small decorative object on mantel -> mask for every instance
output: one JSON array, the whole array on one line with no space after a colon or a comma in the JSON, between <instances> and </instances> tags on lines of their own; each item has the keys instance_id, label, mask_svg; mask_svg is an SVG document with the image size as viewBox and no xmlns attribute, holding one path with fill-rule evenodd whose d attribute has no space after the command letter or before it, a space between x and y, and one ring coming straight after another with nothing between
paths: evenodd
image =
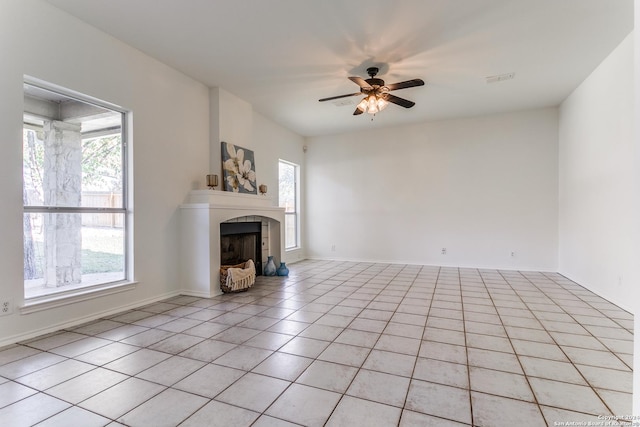
<instances>
[{"instance_id":1,"label":"small decorative object on mantel","mask_svg":"<svg viewBox=\"0 0 640 427\"><path fill-rule=\"evenodd\" d=\"M214 190L218 185L218 175L212 174L208 174L206 177L207 186L211 189Z\"/></svg>"},{"instance_id":2,"label":"small decorative object on mantel","mask_svg":"<svg viewBox=\"0 0 640 427\"><path fill-rule=\"evenodd\" d=\"M267 276L276 276L277 273L275 263L273 260L273 256L268 256L268 260L265 267L264 268L264 275Z\"/></svg>"},{"instance_id":3,"label":"small decorative object on mantel","mask_svg":"<svg viewBox=\"0 0 640 427\"><path fill-rule=\"evenodd\" d=\"M262 183L259 187L259 192L263 195L265 195L267 192L267 185L263 184Z\"/></svg>"},{"instance_id":4,"label":"small decorative object on mantel","mask_svg":"<svg viewBox=\"0 0 640 427\"><path fill-rule=\"evenodd\" d=\"M254 154L252 150L245 149L226 142L222 142L222 160L223 170L224 190L238 193L253 194L257 194L256 175L255 171Z\"/></svg>"},{"instance_id":5,"label":"small decorative object on mantel","mask_svg":"<svg viewBox=\"0 0 640 427\"><path fill-rule=\"evenodd\" d=\"M285 262L281 262L280 265L277 270L277 275L280 276L288 276L289 274L289 270L286 266Z\"/></svg>"}]
</instances>

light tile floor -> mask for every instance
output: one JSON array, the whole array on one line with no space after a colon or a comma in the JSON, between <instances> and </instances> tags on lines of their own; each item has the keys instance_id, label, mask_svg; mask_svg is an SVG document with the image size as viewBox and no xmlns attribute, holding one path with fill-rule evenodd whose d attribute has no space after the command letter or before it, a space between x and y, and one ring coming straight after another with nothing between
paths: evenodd
<instances>
[{"instance_id":1,"label":"light tile floor","mask_svg":"<svg viewBox=\"0 0 640 427\"><path fill-rule=\"evenodd\" d=\"M552 426L564 421L602 421L601 415L631 415L633 316L558 274L384 264L308 261L292 265L289 278L259 277L255 287L244 293L224 295L209 299L180 296L0 349L0 425L5 426L203 426L463 426Z\"/></svg>"}]
</instances>

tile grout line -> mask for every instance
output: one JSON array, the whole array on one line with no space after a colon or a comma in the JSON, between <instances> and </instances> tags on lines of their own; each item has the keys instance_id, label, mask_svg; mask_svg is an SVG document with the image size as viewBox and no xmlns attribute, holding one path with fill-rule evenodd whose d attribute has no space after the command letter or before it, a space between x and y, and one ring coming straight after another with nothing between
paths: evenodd
<instances>
[{"instance_id":1,"label":"tile grout line","mask_svg":"<svg viewBox=\"0 0 640 427\"><path fill-rule=\"evenodd\" d=\"M481 269L473 269L474 276L467 277L463 277L466 269L455 268L456 284L449 283L452 275L447 275L440 277L444 267L438 267L435 283L431 284L431 278L425 282L425 286L416 287L417 283L423 284L423 280L421 280L421 276L426 266L419 266L418 270L413 269L412 266L404 264L400 265L396 264L384 263L379 264L373 263L354 263L344 262L334 265L330 262L326 262L321 265L313 264L308 265L301 273L295 275L292 281L288 282L279 282L273 281L264 283L265 286L260 290L260 293L252 296L245 295L226 297L222 296L218 297L214 297L210 300L216 299L218 303L203 307L202 304L198 305L194 304L207 299L185 296L177 296L172 298L120 313L101 319L96 320L76 327L75 329L88 326L103 321L112 321L119 324L103 331L96 332L89 336L90 331L82 332L77 332L73 329L65 329L48 334L32 339L27 342L16 344L16 347L23 347L27 349L32 349L38 352L32 355L45 354L49 354L58 356L63 358L63 360L27 373L20 377L29 375L57 365L66 361L76 361L82 363L86 363L92 366L90 370L77 375L55 384L42 391L33 388L27 385L23 385L32 390L37 394L40 393L54 398L56 397L47 393L49 389L65 383L85 374L98 370L100 368L113 372L126 375L124 379L99 392L88 397L85 400L89 399L120 384L128 379L135 378L138 374L154 367L166 360L173 357L189 357L180 355L201 343L214 339L214 337L232 328L247 328L256 331L255 335L239 343L235 342L231 343L224 341L220 341L235 345L225 352L217 355L215 359L209 362L198 359L193 359L205 364L187 375L183 378L178 380L169 386L157 383L152 380L144 380L153 384L157 384L164 388L160 391L126 412L125 415L155 398L155 397L169 389L178 390L172 387L183 379L200 371L209 365L224 366L214 364L215 360L223 356L234 349L240 346L266 350L270 352L269 356L259 362L255 366L250 369L241 369L244 373L224 389L218 392L215 396L218 396L238 381L243 378L254 369L273 355L280 351L280 349L293 339L299 337L312 326L316 325L320 326L335 327L341 329L337 335L331 337L331 340L323 338L310 337L309 339L317 340L328 343L325 349L332 345L337 343L337 340L341 334L348 330L350 325L357 319L370 320L375 319L359 318L366 310L372 310L385 312L389 312L390 316L385 320L383 329L379 332L374 332L378 335L374 343L370 345L361 345L342 343L348 345L353 345L360 348L367 348L368 350L362 362L357 367L354 375L344 392L338 393L341 395L339 399L332 409L331 413L326 419L325 423L331 418L331 414L333 414L346 394L346 392L353 382L358 374L364 369L364 365L366 361L371 355L375 347L383 336L397 337L401 337L410 339L413 338L413 332L409 335L399 335L397 330L391 331L385 333L390 324L407 325L416 325L413 323L393 322L393 317L398 314L403 314L410 315L417 314L410 311L399 311L413 290L417 291L429 289L431 294L424 322L422 326L422 335L418 338L419 344L418 349L413 365L411 376L408 377L409 385L405 394L403 406L400 408L400 418L398 423L401 422L412 381L413 381L418 360L420 357L420 351L426 343L424 333L430 328L441 331L451 330L441 324L436 326L428 327L429 319L453 319L449 317L445 317L449 313L445 312L432 314L431 310L434 306L436 300L444 302L439 309L449 311L458 311L451 308L447 308L445 303L451 302L451 295L455 295L448 292L452 289L457 289L457 293L460 303L460 314L462 317L462 331L464 339L467 373L467 378L469 385L467 389L469 394L471 413L471 421L473 425L474 419L473 402L471 398L471 389L469 357L469 347L467 344L467 314L471 313L486 314L490 314L482 311L480 308L486 306L481 302L486 299L491 302L491 306L500 322L501 327L504 332L512 350L518 361L521 370L526 373L524 375L530 390L533 391L529 382L529 377L524 370L521 360L515 350L512 340L512 336L507 332L503 317L497 309L493 294L489 290ZM611 410L604 400L590 383L567 355L564 350L564 346L558 345L556 339L549 332L546 327L541 321L529 304L537 304L536 302L529 299L529 296L534 297L530 294L522 294L525 288L523 288L520 281L513 282L513 277L506 275L500 270L490 270L495 274L499 275L504 283L504 288L501 283L493 289L498 291L495 295L513 295L499 291L509 289L518 301L526 307L527 312L531 314L536 321L540 324L543 329L531 328L524 326L512 326L524 329L541 330L545 332L550 339L562 352L565 357L570 361L572 366L578 371L582 378L588 384L590 389L594 391L607 410ZM36 347L32 347L28 344L50 337L52 338L66 333L74 333L85 336L82 338L52 347L50 349L55 349L62 346L71 344L82 339L91 338L103 339L110 342L101 346L94 348L88 350L72 356L59 355L46 350L42 350ZM125 357L139 352L144 349L148 349L152 351L157 351L167 355L167 359L162 360L152 365L145 367L142 371L132 375L122 373L105 367L108 364ZM533 287L538 292L546 298L556 303L563 313L567 315L578 325L583 325L572 314L568 312L561 306L557 304L555 298L550 298L549 295L558 296L562 296L562 294L549 293L551 289L551 283L577 300L587 305L596 311L602 318L613 319L596 307L591 305L589 300L583 300L583 295L574 293L563 285L550 278L545 276L543 272L537 273L550 282L549 286L537 285L533 278L526 275L521 272L517 272L518 276L524 278L524 282ZM294 322L307 325L303 329L297 330L295 334L278 332L279 331L268 331L272 327L285 320L290 316L299 311L304 311L304 308L314 304L321 304L317 307L313 307L315 311L308 311L306 312L320 314L320 317L309 323L292 320L287 321ZM103 364L96 364L82 360L78 360L77 358L112 345L113 344L121 344L136 347L135 351L120 356ZM177 335L186 336L200 339L200 341L184 348L177 352L169 352L165 350L158 350L150 349L151 346L164 341ZM254 337L264 333L273 333L286 336L291 338L286 342L275 349L261 347L257 345L245 344ZM145 345L130 344L123 341L152 330L164 331L172 334L151 344ZM173 310L187 307L197 308L197 310L187 314L188 310L176 311L176 315L168 315L175 318L163 323L152 326L136 325L136 323L148 318L154 317ZM190 329L210 323L225 326L225 329L217 332L209 337L205 337L200 335L193 335L188 332ZM159 329L163 325L180 319L198 321L194 325L184 330L177 332L170 330ZM324 325L316 322L326 315L345 316L352 318L347 325L341 326L336 326L333 324ZM268 317L277 321L265 329L254 328L258 325L244 326L238 326L249 320L258 318L259 317ZM215 319L221 316L232 313L240 314L249 316L244 320L230 324L215 323ZM209 309L214 310L217 305L224 305L223 312L211 318L204 320L196 316L188 317ZM146 328L131 335L120 337L120 334L107 335L108 332L120 328L132 327L136 326ZM295 383L306 370L304 368L271 403L264 411L260 412L258 418L253 422L256 422L262 415L266 416L265 412L288 390L291 385ZM482 298L478 295L469 296L467 293L473 294L471 288L477 283L473 280L477 274L484 288L484 293L489 298ZM290 310L293 311L284 317L280 317L260 316L263 312L273 308ZM372 303L376 302L376 298L381 298L381 302L387 302L395 304L395 308L391 311L384 309L380 309L368 308ZM152 311L145 311L145 308L158 304L171 302L175 307L158 312ZM196 392L187 392L194 395L202 397L207 399L207 402L188 415L181 423L183 423L199 411L203 407L216 399L201 395ZM339 307L358 309L357 314L346 314L330 313ZM364 281L356 281L349 283L348 293L340 292L340 287L361 275L363 275ZM600 341L591 331L587 330L590 336L606 348L608 353L613 353L620 361L620 357L611 349ZM481 332L475 331L474 334L485 336L494 336L489 329L485 329ZM339 298L339 302L317 302L324 297ZM478 305L478 311L469 311L465 310L465 304L472 305ZM356 398L383 405L389 405L388 404L362 397L356 397ZM282 304L287 301L291 301L296 308L286 308ZM359 304L354 306L346 305L340 305L348 299L354 300L353 304ZM371 369L374 372L392 375L407 378L403 375L395 374L390 374L387 372ZM319 360L318 358L324 350L310 360L313 360L307 367ZM533 392L533 397L537 406L541 413L541 407L537 400L537 396ZM144 312L150 315L141 318L137 318L139 315L135 312ZM19 358L8 363L16 362L31 357L28 355ZM435 342L446 342L446 340L442 340L437 335L433 338ZM307 294L307 292L317 287L317 291L323 291L320 293L313 293ZM527 402L520 399L511 398L504 396L499 396L511 400ZM307 386L320 390L332 391L330 389L326 389L314 386ZM273 377L269 374L256 374L271 378L284 379L276 377ZM68 403L73 407L81 408L77 404L73 404L62 399L63 402ZM365 288L369 291L376 291L373 293L369 292L363 293L357 293ZM98 336L102 334L106 334L105 336L111 336L114 338L105 338ZM443 291L440 296L444 298L438 298L438 292L439 288ZM392 353L402 355L407 353L398 353L393 350L388 350ZM22 383L8 379L7 381L22 385ZM546 360L544 357L530 356L537 359ZM338 365L344 365L340 362L326 362ZM294 299L297 295L301 296L306 295L305 298ZM11 403L8 406L28 398L27 397ZM55 417L59 412L55 414L49 415L47 419ZM360 305L359 301L366 301L367 305ZM473 303L468 302L472 297L480 301L473 300ZM250 409L230 404L231 405L246 410ZM514 301L508 298L504 298L505 302ZM252 307L264 307L264 309L258 312L258 308ZM625 326L619 325L621 330L626 330ZM412 319L407 317L402 321L408 321ZM505 304L503 308L509 308L509 304ZM473 323L478 323L485 324L482 320ZM353 296L365 297L365 299L356 298ZM530 342L539 342L534 340L530 341L525 339L523 340ZM366 287L367 283L375 286ZM389 275L383 274L386 272L393 273ZM602 367L595 365L585 365L587 366ZM397 283L393 283L395 279L399 279ZM376 282L377 277L382 282ZM308 283L304 283L306 280L312 280ZM397 298L401 298L398 301L392 301ZM92 413L95 412L82 408L83 409ZM421 305L416 305L416 307L425 307ZM68 409L66 408L61 411L62 413ZM240 310L245 306L245 311ZM622 359L621 362L628 366ZM130 317L124 317L129 313ZM575 348L571 345L566 347ZM3 347L0 351L7 349ZM488 321L486 324L493 324ZM353 329L356 332L361 330ZM441 384L439 381L434 384ZM307 357L303 356L296 355L299 357ZM603 367L605 370L610 368ZM551 319L548 321L557 321ZM391 406L397 408L397 406L390 405ZM273 417L281 419L278 416ZM355 313L354 309L351 313ZM564 322L560 320L556 322ZM351 366L353 365L345 365L343 366ZM567 384L575 384L570 382ZM542 413L543 419L546 421ZM39 422L45 421L41 419ZM455 331L452 326L449 326ZM13 346L8 347L13 349ZM411 277L410 282L408 278ZM111 320L118 318L118 320ZM382 351L388 351L386 350L379 350ZM332 306L329 308L326 306ZM498 371L497 369L491 369ZM284 381L290 381L288 379ZM412 306L412 304L407 305Z\"/></svg>"},{"instance_id":2,"label":"tile grout line","mask_svg":"<svg viewBox=\"0 0 640 427\"><path fill-rule=\"evenodd\" d=\"M605 348L610 351L607 352L612 354L631 371L633 371L632 367L629 367L628 364L619 357L616 352L611 349L589 330L583 327L589 334L584 336L589 336L593 338ZM573 320L573 322L581 326L583 324L577 320L572 313L567 312L565 309L558 305L561 310ZM536 318L545 330L551 337L558 346L562 348L564 346L557 344L555 339L540 320L536 317ZM624 372L628 371L615 368L606 368L602 366L585 364L580 364L580 365L596 367L615 370ZM552 300L547 294L534 283L527 279L530 283L544 295L548 298ZM593 309L597 311L604 317L610 319L610 317L605 314L601 312L596 308L590 305ZM570 345L566 345L566 347L577 348ZM601 351L603 350L588 349L586 350ZM534 316L536 311L530 310ZM568 359L573 363L572 359L567 356ZM565 332L557 331L559 333L569 333ZM582 302L586 302L578 297L575 298L579 298ZM563 323L571 323L567 322L557 321ZM621 326L620 326L621 329L627 329ZM587 383L590 384L590 383L587 379ZM625 340L618 340L621 341L627 341ZM609 329L615 329L614 327ZM555 332L554 330L550 332Z\"/></svg>"},{"instance_id":3,"label":"tile grout line","mask_svg":"<svg viewBox=\"0 0 640 427\"><path fill-rule=\"evenodd\" d=\"M492 296L489 295L493 303L496 310L497 315L505 332L507 338L522 372L533 397L534 401L539 412L546 424L549 425L543 412L540 403L532 386L531 385L527 371L525 370L519 355L514 346L512 340L504 326L504 322ZM514 289L507 279L505 278L503 274L499 272L500 276L519 299L527 308L527 310L531 311Z\"/></svg>"},{"instance_id":4,"label":"tile grout line","mask_svg":"<svg viewBox=\"0 0 640 427\"><path fill-rule=\"evenodd\" d=\"M618 356L617 352L613 351L611 348L601 341L599 337L594 334L588 329L583 326L583 327L589 334L589 335L595 339L602 345L607 349L626 366L633 371L633 367L628 365L627 363ZM620 326L621 329L627 330L627 328L623 326L618 324L614 319L604 313L596 307L593 306L578 296L571 292L574 296L587 305L598 312L602 316L613 321ZM582 326L582 322L577 321L572 313L567 312L564 308L560 307L564 313L571 317L575 322ZM548 295L542 290L532 283L532 285L539 289L541 293L548 297ZM552 279L551 280L558 285L565 289L564 287ZM609 328L605 326L601 327Z\"/></svg>"},{"instance_id":5,"label":"tile grout line","mask_svg":"<svg viewBox=\"0 0 640 427\"><path fill-rule=\"evenodd\" d=\"M466 360L467 376L468 384L469 402L471 413L471 425L475 425L474 420L473 401L472 396L471 369L469 357L469 347L467 341L467 329L465 316L464 301L464 296L462 290L462 282L460 276L460 272L458 268L458 282L460 290L460 299L462 318L463 335L464 339Z\"/></svg>"},{"instance_id":6,"label":"tile grout line","mask_svg":"<svg viewBox=\"0 0 640 427\"><path fill-rule=\"evenodd\" d=\"M540 320L534 311L530 309L526 302L522 301L536 319L539 322L543 329L549 336L554 343L560 350L569 362L585 381L588 385L591 390L595 393L598 398L610 412L611 414L615 414L611 409L595 390L591 383L577 367L573 361L566 353L562 346L558 344L556 340L549 332L544 324ZM544 295L548 297L539 287L528 278L523 275L524 278L532 285L536 288ZM599 415L597 414L590 414L593 415ZM518 356L518 360L520 359ZM580 324L579 322L576 323Z\"/></svg>"}]
</instances>

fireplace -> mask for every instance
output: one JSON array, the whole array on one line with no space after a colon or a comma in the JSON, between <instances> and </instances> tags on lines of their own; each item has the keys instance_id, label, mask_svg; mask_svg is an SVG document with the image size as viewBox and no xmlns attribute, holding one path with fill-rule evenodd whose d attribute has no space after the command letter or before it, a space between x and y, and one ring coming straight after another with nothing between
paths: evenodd
<instances>
[{"instance_id":1,"label":"fireplace","mask_svg":"<svg viewBox=\"0 0 640 427\"><path fill-rule=\"evenodd\" d=\"M180 259L180 281L182 285L181 294L208 298L222 294L220 287L220 271L223 247L221 234L229 235L247 233L261 233L259 238L246 245L253 247L256 241L259 245L255 247L257 252L254 258L257 272L262 270L261 265L268 256L273 256L276 263L284 260L284 230L285 216L284 209L274 205L277 201L265 196L261 196L222 191L202 190L191 190L186 204L180 205L181 241ZM221 225L226 228L230 223L234 227L243 227L240 231L226 232L221 230ZM261 222L261 230L252 226L243 225L252 222ZM229 253L228 242L226 248Z\"/></svg>"},{"instance_id":2,"label":"fireplace","mask_svg":"<svg viewBox=\"0 0 640 427\"><path fill-rule=\"evenodd\" d=\"M243 263L251 259L254 261L257 276L262 274L262 254L261 250L262 234L262 222L225 222L220 224L220 243L221 265L233 265Z\"/></svg>"}]
</instances>

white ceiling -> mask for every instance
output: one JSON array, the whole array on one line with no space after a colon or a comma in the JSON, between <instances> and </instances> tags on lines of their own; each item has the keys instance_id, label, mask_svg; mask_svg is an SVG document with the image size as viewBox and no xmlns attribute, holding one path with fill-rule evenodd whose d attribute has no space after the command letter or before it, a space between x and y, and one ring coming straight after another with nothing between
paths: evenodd
<instances>
[{"instance_id":1,"label":"white ceiling","mask_svg":"<svg viewBox=\"0 0 640 427\"><path fill-rule=\"evenodd\" d=\"M47 0L52 4L196 79L211 87L218 86L251 103L255 110L301 135L312 136L376 127L557 105L578 86L633 28L633 0L257 0ZM401 90L393 93L418 103L411 110L392 105L372 119L370 115L351 116L360 97L346 98L354 104L339 107L331 102L319 103L317 99L359 91L358 87L346 78L353 75L366 76L366 68L372 65L381 66L380 77L389 83L422 77L427 86ZM485 77L515 71L515 79L492 84L485 83Z\"/></svg>"}]
</instances>

